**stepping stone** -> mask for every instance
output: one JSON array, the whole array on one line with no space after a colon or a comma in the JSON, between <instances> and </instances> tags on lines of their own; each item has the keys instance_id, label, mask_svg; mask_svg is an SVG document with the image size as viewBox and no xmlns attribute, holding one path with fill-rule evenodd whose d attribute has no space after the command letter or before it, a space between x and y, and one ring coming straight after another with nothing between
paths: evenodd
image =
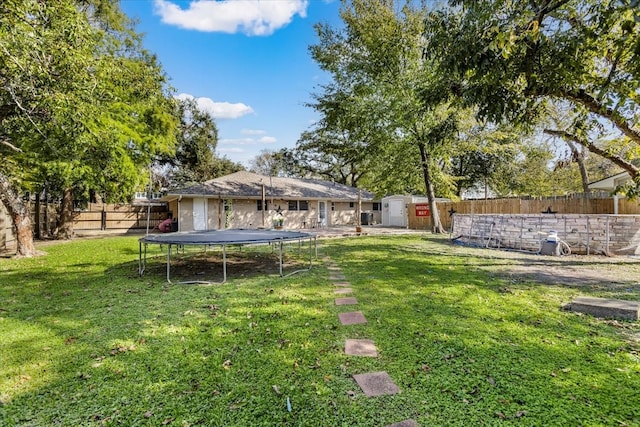
<instances>
[{"instance_id":1,"label":"stepping stone","mask_svg":"<svg viewBox=\"0 0 640 427\"><path fill-rule=\"evenodd\" d=\"M329 266L327 267L329 271L335 272L339 272L341 271L340 267L336 266Z\"/></svg>"},{"instance_id":2,"label":"stepping stone","mask_svg":"<svg viewBox=\"0 0 640 427\"><path fill-rule=\"evenodd\" d=\"M385 426L388 427L417 427L418 425L415 420L411 419L408 419L403 421L389 425Z\"/></svg>"},{"instance_id":3,"label":"stepping stone","mask_svg":"<svg viewBox=\"0 0 640 427\"><path fill-rule=\"evenodd\" d=\"M377 372L362 374L356 374L352 376L361 388L367 397L372 397L399 393L400 390L387 373L383 371L381 372Z\"/></svg>"},{"instance_id":4,"label":"stepping stone","mask_svg":"<svg viewBox=\"0 0 640 427\"><path fill-rule=\"evenodd\" d=\"M351 286L350 282L336 282L335 281L334 286L339 287L347 287Z\"/></svg>"},{"instance_id":5,"label":"stepping stone","mask_svg":"<svg viewBox=\"0 0 640 427\"><path fill-rule=\"evenodd\" d=\"M334 294L348 294L352 293L352 289L350 288L339 288L334 290Z\"/></svg>"},{"instance_id":6,"label":"stepping stone","mask_svg":"<svg viewBox=\"0 0 640 427\"><path fill-rule=\"evenodd\" d=\"M346 277L344 275L340 274L341 275L336 274L332 274L329 276L329 280L334 281L341 281L346 279Z\"/></svg>"},{"instance_id":7,"label":"stepping stone","mask_svg":"<svg viewBox=\"0 0 640 427\"><path fill-rule=\"evenodd\" d=\"M640 320L640 303L633 301L620 300L589 297L578 297L569 304L568 308L572 311L590 314L596 317L607 318L618 318L632 320Z\"/></svg>"},{"instance_id":8,"label":"stepping stone","mask_svg":"<svg viewBox=\"0 0 640 427\"><path fill-rule=\"evenodd\" d=\"M377 357L377 350L373 341L366 339L347 339L345 342L345 354L355 356L360 356Z\"/></svg>"},{"instance_id":9,"label":"stepping stone","mask_svg":"<svg viewBox=\"0 0 640 427\"><path fill-rule=\"evenodd\" d=\"M335 300L335 304L339 306L344 305L354 305L358 303L355 297L347 297L345 298L336 298Z\"/></svg>"},{"instance_id":10,"label":"stepping stone","mask_svg":"<svg viewBox=\"0 0 640 427\"><path fill-rule=\"evenodd\" d=\"M338 314L339 319L342 325L363 324L367 323L366 319L361 311L355 312L347 312Z\"/></svg>"}]
</instances>

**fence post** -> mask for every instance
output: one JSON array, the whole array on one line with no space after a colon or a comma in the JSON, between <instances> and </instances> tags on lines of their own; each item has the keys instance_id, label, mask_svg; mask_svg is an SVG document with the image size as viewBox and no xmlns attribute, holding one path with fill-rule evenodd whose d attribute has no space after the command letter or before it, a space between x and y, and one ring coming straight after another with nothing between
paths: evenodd
<instances>
[{"instance_id":1,"label":"fence post","mask_svg":"<svg viewBox=\"0 0 640 427\"><path fill-rule=\"evenodd\" d=\"M101 214L101 230L106 230L106 226L107 222L105 206L103 203Z\"/></svg>"},{"instance_id":2,"label":"fence post","mask_svg":"<svg viewBox=\"0 0 640 427\"><path fill-rule=\"evenodd\" d=\"M586 249L587 255L590 255L590 224L589 217L587 214L586 221L586 226L587 238Z\"/></svg>"}]
</instances>

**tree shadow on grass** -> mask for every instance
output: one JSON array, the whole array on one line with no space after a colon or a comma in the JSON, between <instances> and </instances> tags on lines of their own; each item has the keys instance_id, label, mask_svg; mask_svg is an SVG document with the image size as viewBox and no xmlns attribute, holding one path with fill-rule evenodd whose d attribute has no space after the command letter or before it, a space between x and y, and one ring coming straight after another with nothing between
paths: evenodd
<instances>
[{"instance_id":1,"label":"tree shadow on grass","mask_svg":"<svg viewBox=\"0 0 640 427\"><path fill-rule=\"evenodd\" d=\"M301 412L287 413L284 398L289 397L300 408L331 373L333 363L319 365L318 356L333 346L333 314L329 309L330 288L320 289L324 280L316 270L291 278L267 277L257 268L273 269L272 254L258 255L244 253L237 265L237 275L223 286L171 286L131 275L136 262L121 263L95 274L38 272L16 285L13 299L25 310L10 306L1 316L10 318L13 329L24 336L3 341L3 350L12 355L12 375L21 370L30 373L21 385L19 375L2 394L0 411L7 425L97 425L115 423L127 425L171 423L205 425L251 425L256 422L274 424L300 424ZM305 405L313 412L329 410L322 401ZM46 366L46 372L37 382L31 366ZM251 280L240 279L239 273L248 269L252 265ZM46 309L32 297L34 293L51 304ZM37 307L27 310L29 303Z\"/></svg>"},{"instance_id":2,"label":"tree shadow on grass","mask_svg":"<svg viewBox=\"0 0 640 427\"><path fill-rule=\"evenodd\" d=\"M280 276L280 267L279 254L269 250L253 250L245 248L239 249L227 249L226 260L224 262L222 252L218 250L212 251L189 251L172 253L170 268L171 281L175 283L181 282L196 281L222 282L223 278L224 264L226 262L227 279L240 278L251 278L259 276ZM283 254L282 271L284 275L297 271L308 269L310 261L307 254L289 250ZM167 266L166 254L147 258L143 276L158 278L162 277L166 278ZM137 272L139 263L135 261L114 268L133 269ZM317 260L312 257L311 261L312 267Z\"/></svg>"}]
</instances>

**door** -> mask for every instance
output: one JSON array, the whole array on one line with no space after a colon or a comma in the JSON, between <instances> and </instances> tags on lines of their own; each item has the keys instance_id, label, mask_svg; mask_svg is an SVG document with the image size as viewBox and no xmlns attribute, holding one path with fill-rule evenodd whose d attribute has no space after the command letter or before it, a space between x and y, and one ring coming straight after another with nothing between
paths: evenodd
<instances>
[{"instance_id":1,"label":"door","mask_svg":"<svg viewBox=\"0 0 640 427\"><path fill-rule=\"evenodd\" d=\"M207 200L204 198L193 198L193 224L194 230L207 230Z\"/></svg>"},{"instance_id":2,"label":"door","mask_svg":"<svg viewBox=\"0 0 640 427\"><path fill-rule=\"evenodd\" d=\"M391 226L406 227L406 216L404 202L403 200L389 200L389 225Z\"/></svg>"},{"instance_id":3,"label":"door","mask_svg":"<svg viewBox=\"0 0 640 427\"><path fill-rule=\"evenodd\" d=\"M327 203L324 201L319 201L318 204L318 226L320 227L324 227L328 226L327 215Z\"/></svg>"}]
</instances>

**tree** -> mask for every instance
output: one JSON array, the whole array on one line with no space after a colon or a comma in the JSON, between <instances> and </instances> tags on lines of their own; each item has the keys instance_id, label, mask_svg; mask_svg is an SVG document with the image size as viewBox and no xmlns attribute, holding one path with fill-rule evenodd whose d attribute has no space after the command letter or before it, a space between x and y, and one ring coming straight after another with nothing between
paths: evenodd
<instances>
[{"instance_id":1,"label":"tree","mask_svg":"<svg viewBox=\"0 0 640 427\"><path fill-rule=\"evenodd\" d=\"M24 1L11 0L0 3L0 148L8 167L0 178L0 197L12 217L16 228L19 256L34 255L31 220L21 219L26 206L17 196L21 189L35 188L46 179L59 185L67 203L63 212L70 213L73 187L93 188L118 197L135 186L140 179L140 170L157 152L168 152L172 149L175 127L164 75L153 57L141 48L140 39L132 29L131 24L115 3L98 0L78 0Z\"/></svg>"},{"instance_id":2,"label":"tree","mask_svg":"<svg viewBox=\"0 0 640 427\"><path fill-rule=\"evenodd\" d=\"M587 148L593 153L606 157L630 173L636 185L640 187L640 171L633 162L618 153L625 152L634 159L640 158L640 130L635 124L640 116L640 11L639 0L538 0L523 2L504 0L477 1L455 0L448 3L452 6L429 11L425 34L426 58L436 58L436 72L443 85L470 105L477 106L480 118L497 122L508 121L534 125L545 112L545 106L549 101L567 103L573 108L574 120L564 129L548 129L546 133ZM600 143L614 139L617 149L607 150Z\"/></svg>"},{"instance_id":3,"label":"tree","mask_svg":"<svg viewBox=\"0 0 640 427\"><path fill-rule=\"evenodd\" d=\"M436 208L435 176L441 170L439 160L445 155L456 131L460 112L450 99L438 99L434 102L421 94L427 91L438 91L430 77L430 64L425 62L422 53L424 14L407 4L396 14L394 2L379 0L354 0L344 4L341 12L344 28L337 30L325 25L317 26L320 43L311 47L312 55L321 68L332 74L334 82L323 87L324 93L316 97L314 108L323 113L323 119L334 134L340 131L347 132L346 149L368 157L382 167L386 159L404 157L408 163L417 165L431 209L433 231L443 232ZM411 169L400 167L401 172ZM387 174L395 173L385 168Z\"/></svg>"},{"instance_id":4,"label":"tree","mask_svg":"<svg viewBox=\"0 0 640 427\"><path fill-rule=\"evenodd\" d=\"M166 156L158 160L158 164L168 166L167 179L170 187L176 187L190 183L205 181L244 169L242 165L233 162L225 157L218 157L215 152L218 141L218 129L212 116L207 112L199 108L195 100L191 98L177 100L176 113L180 123L176 131L177 146L175 156Z\"/></svg>"},{"instance_id":5,"label":"tree","mask_svg":"<svg viewBox=\"0 0 640 427\"><path fill-rule=\"evenodd\" d=\"M279 151L264 149L251 160L249 170L256 173L268 176L284 176L288 175L285 167L284 158L286 149L284 149Z\"/></svg>"}]
</instances>

